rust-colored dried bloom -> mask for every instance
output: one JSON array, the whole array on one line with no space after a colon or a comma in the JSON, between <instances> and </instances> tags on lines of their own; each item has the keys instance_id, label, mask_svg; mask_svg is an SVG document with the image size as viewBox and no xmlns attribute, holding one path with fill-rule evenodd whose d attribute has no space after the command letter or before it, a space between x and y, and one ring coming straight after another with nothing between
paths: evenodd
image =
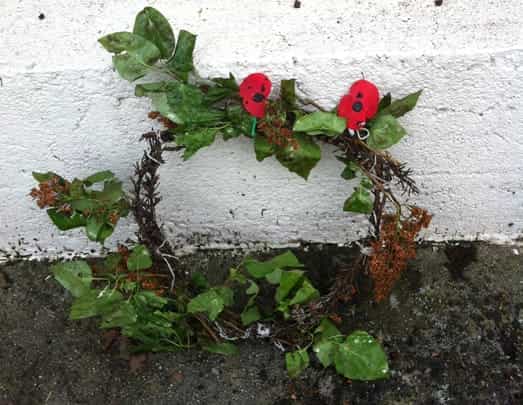
<instances>
[{"instance_id":1,"label":"rust-colored dried bloom","mask_svg":"<svg viewBox=\"0 0 523 405\"><path fill-rule=\"evenodd\" d=\"M393 286L407 266L408 260L415 258L416 254L416 244L415 240L421 229L429 226L432 217L427 211L418 207L412 207L409 218L399 221L397 217L393 215L383 215L380 231L380 238L371 244L373 251L369 264L370 275L374 282L374 297L377 303L387 298Z\"/></svg>"},{"instance_id":2,"label":"rust-colored dried bloom","mask_svg":"<svg viewBox=\"0 0 523 405\"><path fill-rule=\"evenodd\" d=\"M58 198L59 194L67 192L70 185L66 182L55 176L49 180L39 183L38 188L33 188L29 194L32 198L37 200L37 204L40 208L53 207L57 206L58 202Z\"/></svg>"}]
</instances>

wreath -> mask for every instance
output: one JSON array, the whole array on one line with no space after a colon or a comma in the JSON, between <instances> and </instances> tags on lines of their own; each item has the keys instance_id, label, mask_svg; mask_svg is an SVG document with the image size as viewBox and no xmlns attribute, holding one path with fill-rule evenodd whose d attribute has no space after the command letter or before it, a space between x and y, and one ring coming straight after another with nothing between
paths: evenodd
<instances>
[{"instance_id":1,"label":"wreath","mask_svg":"<svg viewBox=\"0 0 523 405\"><path fill-rule=\"evenodd\" d=\"M135 87L136 96L150 98L154 109L148 116L163 123L163 129L142 135L148 148L135 166L131 192L126 195L120 182L111 171L100 171L86 178L69 180L53 172L32 173L39 185L29 193L61 231L83 227L88 239L102 243L112 234L120 218L132 212L138 225L137 244L133 246L120 245L102 261L92 263L82 260L57 263L52 268L53 275L74 297L70 313L72 319L100 317L100 328L117 330L119 335L133 341L133 351L171 351L194 347L227 355L236 353L235 340L258 338L269 340L286 352L286 364L290 377L296 376L309 365L309 348L313 351L324 368L333 365L338 373L350 379L373 380L387 377L389 373L386 355L377 340L363 331L354 331L347 336L340 332L338 312L349 305L357 294L355 274L368 274L373 281L375 302L383 301L415 252L416 239L421 229L429 226L431 217L425 209L403 203L398 196L419 193L407 166L393 158L386 150L407 135L398 119L416 106L421 90L394 101L389 93L380 98L378 87L362 78L351 85L335 110L330 111L297 93L295 79L281 80L277 92L268 76L259 72L250 74L239 83L234 76L203 78L196 71L192 60L197 36L182 29L176 37L166 18L154 8L147 7L137 15L132 32L116 32L98 39L102 46L112 54L115 70L126 80L134 82L152 73L163 80L139 82ZM219 135L225 140L241 136L252 139L257 161L273 157L289 170L306 179L321 157L319 142L335 145L337 158L346 165L340 175L347 180L358 180L358 184L344 203L342 210L369 216L369 237L361 243L361 253L350 269L339 269L333 282L323 294L313 285L299 259L290 251L264 261L249 257L230 270L227 278L217 285L211 285L203 273L186 274L177 263L173 247L164 237L154 209L160 201L158 168L164 161L165 151L183 149L183 159L187 160L202 148L211 145ZM268 296L272 297L270 305L259 303Z\"/></svg>"}]
</instances>

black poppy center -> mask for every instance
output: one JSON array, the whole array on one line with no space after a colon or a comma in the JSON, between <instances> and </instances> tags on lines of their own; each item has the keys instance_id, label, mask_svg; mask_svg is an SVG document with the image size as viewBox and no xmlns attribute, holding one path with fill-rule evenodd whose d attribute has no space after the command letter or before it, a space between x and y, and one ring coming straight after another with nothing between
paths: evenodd
<instances>
[{"instance_id":1,"label":"black poppy center","mask_svg":"<svg viewBox=\"0 0 523 405\"><path fill-rule=\"evenodd\" d=\"M356 102L352 104L352 110L356 112L360 112L363 108L363 104L359 101Z\"/></svg>"},{"instance_id":2,"label":"black poppy center","mask_svg":"<svg viewBox=\"0 0 523 405\"><path fill-rule=\"evenodd\" d=\"M253 101L258 103L262 102L265 98L265 96L264 95L260 93L256 93L253 97Z\"/></svg>"}]
</instances>

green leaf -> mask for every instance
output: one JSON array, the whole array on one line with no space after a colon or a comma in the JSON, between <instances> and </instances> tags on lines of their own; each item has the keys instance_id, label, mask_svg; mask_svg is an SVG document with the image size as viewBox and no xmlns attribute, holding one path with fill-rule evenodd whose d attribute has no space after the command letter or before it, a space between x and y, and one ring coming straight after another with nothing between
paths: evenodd
<instances>
[{"instance_id":1,"label":"green leaf","mask_svg":"<svg viewBox=\"0 0 523 405\"><path fill-rule=\"evenodd\" d=\"M337 372L347 378L355 380L373 380L385 378L389 377L389 369L386 355L381 346L374 338L364 331L356 331L347 337L346 341L339 345L334 355L334 361Z\"/></svg>"},{"instance_id":2,"label":"green leaf","mask_svg":"<svg viewBox=\"0 0 523 405\"><path fill-rule=\"evenodd\" d=\"M226 118L231 124L236 131L237 135L250 135L250 133L252 122L252 118L241 106L237 105L227 106L226 113ZM255 143L258 141L259 136L256 136ZM257 156L258 160L264 160L258 158L258 153L257 152ZM255 146L256 149L256 143Z\"/></svg>"},{"instance_id":3,"label":"green leaf","mask_svg":"<svg viewBox=\"0 0 523 405\"><path fill-rule=\"evenodd\" d=\"M202 273L198 272L194 272L191 276L191 284L198 289L202 290L206 290L209 289L210 285L207 279Z\"/></svg>"},{"instance_id":4,"label":"green leaf","mask_svg":"<svg viewBox=\"0 0 523 405\"><path fill-rule=\"evenodd\" d=\"M149 250L143 245L136 245L133 249L127 260L127 267L129 271L135 271L144 270L152 267L153 263Z\"/></svg>"},{"instance_id":5,"label":"green leaf","mask_svg":"<svg viewBox=\"0 0 523 405\"><path fill-rule=\"evenodd\" d=\"M71 198L76 199L80 199L84 197L85 196L84 185L83 181L82 181L78 179L74 179L71 183L69 193Z\"/></svg>"},{"instance_id":6,"label":"green leaf","mask_svg":"<svg viewBox=\"0 0 523 405\"><path fill-rule=\"evenodd\" d=\"M151 291L141 291L133 296L133 300L135 301L137 305L141 305L143 309L149 310L151 308L161 309L167 304L168 300L165 298L157 295Z\"/></svg>"},{"instance_id":7,"label":"green leaf","mask_svg":"<svg viewBox=\"0 0 523 405\"><path fill-rule=\"evenodd\" d=\"M79 199L70 201L69 204L74 210L83 212L86 211L91 211L96 209L99 208L102 203L96 200L92 199L85 198L83 199Z\"/></svg>"},{"instance_id":8,"label":"green leaf","mask_svg":"<svg viewBox=\"0 0 523 405\"><path fill-rule=\"evenodd\" d=\"M280 283L281 281L281 276L283 272L282 269L278 268L275 269L275 270L265 276L265 279L271 284L276 285Z\"/></svg>"},{"instance_id":9,"label":"green leaf","mask_svg":"<svg viewBox=\"0 0 523 405\"><path fill-rule=\"evenodd\" d=\"M242 311L241 316L242 325L247 326L261 319L261 315L257 306L256 305L252 305L250 306L246 306L244 310Z\"/></svg>"},{"instance_id":10,"label":"green leaf","mask_svg":"<svg viewBox=\"0 0 523 405\"><path fill-rule=\"evenodd\" d=\"M62 178L55 173L53 172L39 173L41 172L32 172L32 175L35 180L39 183L45 182L50 180L54 178L55 177L57 177L61 179Z\"/></svg>"},{"instance_id":11,"label":"green leaf","mask_svg":"<svg viewBox=\"0 0 523 405\"><path fill-rule=\"evenodd\" d=\"M355 178L357 174L360 170L358 165L355 162L351 161L346 161L345 159L343 160L346 165L344 169L341 174L341 177L345 179L346 180L351 180Z\"/></svg>"},{"instance_id":12,"label":"green leaf","mask_svg":"<svg viewBox=\"0 0 523 405\"><path fill-rule=\"evenodd\" d=\"M391 97L391 93L387 93L380 101L378 107L378 112L379 112L383 111L386 107L390 106L392 100Z\"/></svg>"},{"instance_id":13,"label":"green leaf","mask_svg":"<svg viewBox=\"0 0 523 405\"><path fill-rule=\"evenodd\" d=\"M92 271L88 264L84 261L73 261L71 262L65 262L56 264L51 266L51 270L56 280L75 297L80 297L89 290L92 280Z\"/></svg>"},{"instance_id":14,"label":"green leaf","mask_svg":"<svg viewBox=\"0 0 523 405\"><path fill-rule=\"evenodd\" d=\"M273 272L277 268L283 269L288 268L302 268L303 266L296 257L291 251L287 251L269 260L262 262L256 260L251 258L247 258L244 263L245 267L247 271L252 277L257 278L262 278Z\"/></svg>"},{"instance_id":15,"label":"green leaf","mask_svg":"<svg viewBox=\"0 0 523 405\"><path fill-rule=\"evenodd\" d=\"M312 138L299 134L294 134L294 138L297 142L299 148L295 149L291 144L283 148L278 148L276 152L276 157L280 163L291 171L296 173L300 176L307 180L311 170L321 158L321 148L316 144Z\"/></svg>"},{"instance_id":16,"label":"green leaf","mask_svg":"<svg viewBox=\"0 0 523 405\"><path fill-rule=\"evenodd\" d=\"M343 209L344 211L351 212L366 214L370 214L373 209L373 200L368 190L361 186L358 186L350 197L345 201Z\"/></svg>"},{"instance_id":17,"label":"green leaf","mask_svg":"<svg viewBox=\"0 0 523 405\"><path fill-rule=\"evenodd\" d=\"M114 67L120 76L124 79L132 82L141 78L147 74L150 68L150 67L145 65L141 62L131 55L127 54L120 54L118 55L114 55L112 59Z\"/></svg>"},{"instance_id":18,"label":"green leaf","mask_svg":"<svg viewBox=\"0 0 523 405\"><path fill-rule=\"evenodd\" d=\"M111 271L111 272L115 270L122 261L123 257L120 253L111 253L105 258L104 262L104 266L106 270Z\"/></svg>"},{"instance_id":19,"label":"green leaf","mask_svg":"<svg viewBox=\"0 0 523 405\"><path fill-rule=\"evenodd\" d=\"M316 329L315 331L316 337L313 346L313 350L324 367L330 366L334 360L334 354L337 349L337 345L343 341L343 337L338 329L328 318L324 318Z\"/></svg>"},{"instance_id":20,"label":"green leaf","mask_svg":"<svg viewBox=\"0 0 523 405\"><path fill-rule=\"evenodd\" d=\"M90 186L93 184L105 181L114 178L114 173L108 170L104 170L106 171L100 171L93 174L83 180L83 182L86 186Z\"/></svg>"},{"instance_id":21,"label":"green leaf","mask_svg":"<svg viewBox=\"0 0 523 405\"><path fill-rule=\"evenodd\" d=\"M255 138L254 143L256 158L258 161L262 161L266 158L272 156L275 152L276 149L274 145L269 143L266 137L258 134ZM250 129L246 130L245 134L249 134ZM251 119L248 120L251 121Z\"/></svg>"},{"instance_id":22,"label":"green leaf","mask_svg":"<svg viewBox=\"0 0 523 405\"><path fill-rule=\"evenodd\" d=\"M86 293L75 299L71 307L69 318L73 320L82 319L99 315L107 314L113 311L123 299L123 297L121 293L115 290L107 290L90 289Z\"/></svg>"},{"instance_id":23,"label":"green leaf","mask_svg":"<svg viewBox=\"0 0 523 405\"><path fill-rule=\"evenodd\" d=\"M289 110L294 108L296 104L295 83L295 79L288 80L281 80L280 91L280 95L285 108Z\"/></svg>"},{"instance_id":24,"label":"green leaf","mask_svg":"<svg viewBox=\"0 0 523 405\"><path fill-rule=\"evenodd\" d=\"M324 134L330 136L336 136L344 132L346 127L346 123L344 119L340 117L335 113L318 111L300 117L294 124L293 130L297 132L304 132L310 135Z\"/></svg>"},{"instance_id":25,"label":"green leaf","mask_svg":"<svg viewBox=\"0 0 523 405\"><path fill-rule=\"evenodd\" d=\"M247 281L247 279L238 269L234 268L230 268L229 271L228 281L235 281L242 285L246 283Z\"/></svg>"},{"instance_id":26,"label":"green leaf","mask_svg":"<svg viewBox=\"0 0 523 405\"><path fill-rule=\"evenodd\" d=\"M59 230L64 231L79 227L86 225L86 220L84 216L76 212L68 216L63 213L59 212L55 208L51 208L47 210L48 217L49 216L53 223Z\"/></svg>"},{"instance_id":27,"label":"green leaf","mask_svg":"<svg viewBox=\"0 0 523 405\"><path fill-rule=\"evenodd\" d=\"M239 91L239 87L237 82L233 74L229 72L229 77L227 78L216 78L210 79L214 82L217 83L218 86L232 90L236 92Z\"/></svg>"},{"instance_id":28,"label":"green leaf","mask_svg":"<svg viewBox=\"0 0 523 405\"><path fill-rule=\"evenodd\" d=\"M320 294L318 290L311 284L309 280L305 279L300 287L291 300L290 299L289 305L294 305L307 303L314 300L319 298Z\"/></svg>"},{"instance_id":29,"label":"green leaf","mask_svg":"<svg viewBox=\"0 0 523 405\"><path fill-rule=\"evenodd\" d=\"M177 41L175 52L173 56L167 63L168 69L177 75L181 80L186 81L188 77L188 73L194 69L193 60L193 53L196 39L196 35L184 30L180 30L178 36L178 43Z\"/></svg>"},{"instance_id":30,"label":"green leaf","mask_svg":"<svg viewBox=\"0 0 523 405\"><path fill-rule=\"evenodd\" d=\"M109 312L103 315L102 322L100 326L102 328L114 328L119 327L123 328L127 327L136 323L138 319L138 315L135 308L132 303L126 300L122 300L115 308L114 311Z\"/></svg>"},{"instance_id":31,"label":"green leaf","mask_svg":"<svg viewBox=\"0 0 523 405\"><path fill-rule=\"evenodd\" d=\"M275 297L276 302L279 303L284 300L291 291L303 278L303 271L297 270L292 270L290 271L286 271L282 273L280 283L276 292Z\"/></svg>"},{"instance_id":32,"label":"green leaf","mask_svg":"<svg viewBox=\"0 0 523 405\"><path fill-rule=\"evenodd\" d=\"M223 296L218 293L215 289L211 289L203 293L202 293L191 299L187 306L187 311L190 313L197 313L202 312L207 313L209 318L211 321L215 320L218 316L223 310L225 306L225 302Z\"/></svg>"},{"instance_id":33,"label":"green leaf","mask_svg":"<svg viewBox=\"0 0 523 405\"><path fill-rule=\"evenodd\" d=\"M87 218L85 230L87 235L90 240L102 243L106 240L105 239L111 235L113 231L113 227L105 222L104 219L94 215Z\"/></svg>"},{"instance_id":34,"label":"green leaf","mask_svg":"<svg viewBox=\"0 0 523 405\"><path fill-rule=\"evenodd\" d=\"M214 287L214 289L218 295L222 298L223 301L225 306L230 306L234 304L234 293L232 289L228 287L222 286L218 286L220 287Z\"/></svg>"},{"instance_id":35,"label":"green leaf","mask_svg":"<svg viewBox=\"0 0 523 405\"><path fill-rule=\"evenodd\" d=\"M190 132L188 131L176 137L176 141L177 145L185 147L183 158L185 160L189 159L192 156L200 149L207 146L211 145L214 141L218 130L215 128L201 128Z\"/></svg>"},{"instance_id":36,"label":"green leaf","mask_svg":"<svg viewBox=\"0 0 523 405\"><path fill-rule=\"evenodd\" d=\"M313 350L321 364L325 367L332 365L334 358L334 354L337 349L338 345L334 342L328 340L323 340L316 342L313 346Z\"/></svg>"},{"instance_id":37,"label":"green leaf","mask_svg":"<svg viewBox=\"0 0 523 405\"><path fill-rule=\"evenodd\" d=\"M251 295L257 295L259 292L259 287L256 283L251 280L248 280L250 284L248 288L246 290L246 294Z\"/></svg>"},{"instance_id":38,"label":"green leaf","mask_svg":"<svg viewBox=\"0 0 523 405\"><path fill-rule=\"evenodd\" d=\"M141 12L137 14L134 25L133 33L145 38L155 44L161 54L161 59L167 59L172 56L175 44L175 39L173 31L167 19L157 10L151 7L145 7Z\"/></svg>"},{"instance_id":39,"label":"green leaf","mask_svg":"<svg viewBox=\"0 0 523 405\"><path fill-rule=\"evenodd\" d=\"M124 198L124 194L121 181L116 180L109 181L105 181L104 186L102 191L93 193L95 198L107 204L112 204L116 203L123 198Z\"/></svg>"},{"instance_id":40,"label":"green leaf","mask_svg":"<svg viewBox=\"0 0 523 405\"><path fill-rule=\"evenodd\" d=\"M117 55L126 52L126 54L132 57L137 61L145 65L150 65L157 61L160 57L160 51L153 42L149 41L141 36L128 32L116 32L100 38L99 41L106 50Z\"/></svg>"},{"instance_id":41,"label":"green leaf","mask_svg":"<svg viewBox=\"0 0 523 405\"><path fill-rule=\"evenodd\" d=\"M236 355L239 353L238 349L234 344L227 342L222 342L220 343L213 343L202 346L202 349L212 353L220 354L228 356L232 355Z\"/></svg>"},{"instance_id":42,"label":"green leaf","mask_svg":"<svg viewBox=\"0 0 523 405\"><path fill-rule=\"evenodd\" d=\"M401 99L394 101L389 105L380 111L379 115L385 115L389 114L396 118L398 118L402 116L413 109L416 105L421 94L423 90L420 90Z\"/></svg>"},{"instance_id":43,"label":"green leaf","mask_svg":"<svg viewBox=\"0 0 523 405\"><path fill-rule=\"evenodd\" d=\"M401 140L406 133L405 129L400 125L396 118L391 115L379 115L376 119L372 121L370 128L370 135L367 141L368 146L373 149L382 150L387 148L395 144Z\"/></svg>"},{"instance_id":44,"label":"green leaf","mask_svg":"<svg viewBox=\"0 0 523 405\"><path fill-rule=\"evenodd\" d=\"M306 349L301 349L296 351L286 353L285 358L287 371L290 377L293 378L297 377L299 374L309 366L309 356Z\"/></svg>"}]
</instances>

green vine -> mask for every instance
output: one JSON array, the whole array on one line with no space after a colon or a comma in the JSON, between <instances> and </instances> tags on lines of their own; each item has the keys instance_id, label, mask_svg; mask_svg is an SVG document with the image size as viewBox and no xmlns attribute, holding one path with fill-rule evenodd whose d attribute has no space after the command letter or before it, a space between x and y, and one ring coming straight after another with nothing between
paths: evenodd
<instances>
[{"instance_id":1,"label":"green vine","mask_svg":"<svg viewBox=\"0 0 523 405\"><path fill-rule=\"evenodd\" d=\"M397 119L415 107L421 91L393 101L389 93L381 99L377 114L364 125L369 137L363 140L347 131L345 119L298 95L295 79L281 80L279 95L268 100L264 117L255 121L243 108L238 84L232 73L225 77L201 78L192 61L197 36L182 29L177 36L163 15L152 7L147 7L137 15L132 32L117 32L100 38L101 45L112 54L115 70L125 79L133 82L148 76L163 80L139 82L135 87L136 97L149 97L155 110L149 116L159 119L166 127L161 132L144 134L148 149L136 165L131 193L125 195L121 184L109 171L99 172L85 179L69 181L54 173L33 173L39 186L30 192L41 208L46 208L51 221L62 231L84 226L89 239L102 243L110 236L119 219L132 211L138 224L138 244L130 249L123 246L106 257L102 265L91 265L84 261L56 263L52 268L55 279L74 296L70 319L100 317L102 329L116 329L134 342L133 351L170 351L195 347L229 356L236 352L235 340L258 338L267 339L287 352L285 358L289 375L294 378L310 364L309 352L313 352L324 367L333 366L339 374L351 379L372 380L387 377L389 372L386 355L378 342L364 331L343 335L332 320L336 318L336 304L350 301L355 292L353 280L357 272L369 273L375 283L378 301L386 295L412 255L415 238L422 227L427 227L431 217L424 210L402 204L393 192L395 182L404 193L417 193L418 189L405 166L394 159L385 150L400 141L407 133ZM173 249L165 239L157 221L155 208L161 198L158 192L158 167L162 164L164 151L183 149L183 160L189 159L202 148L211 145L219 135L225 140L241 136L251 137L257 161L273 157L289 170L306 179L321 158L320 141L336 146L337 158L346 165L340 176L347 180L359 179L359 183L343 205L343 210L371 216L370 257L361 256L350 271L340 270L328 293L322 296L309 278L302 263L289 251L264 262L248 257L229 271L229 276L221 284L211 285L203 274L195 273L188 276L178 267Z\"/></svg>"}]
</instances>

